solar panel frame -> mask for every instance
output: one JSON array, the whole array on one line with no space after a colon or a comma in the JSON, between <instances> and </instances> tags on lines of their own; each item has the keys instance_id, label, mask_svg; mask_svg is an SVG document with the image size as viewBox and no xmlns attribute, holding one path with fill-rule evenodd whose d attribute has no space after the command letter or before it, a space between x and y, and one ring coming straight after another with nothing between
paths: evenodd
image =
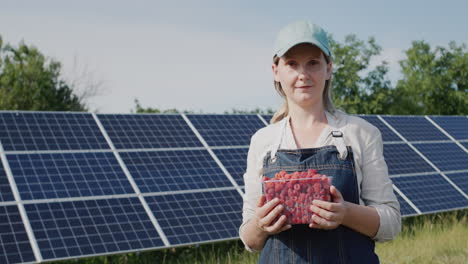
<instances>
[{"instance_id":1,"label":"solar panel frame","mask_svg":"<svg viewBox=\"0 0 468 264\"><path fill-rule=\"evenodd\" d=\"M468 156L466 152L453 142L449 142L445 143L414 143L413 145L425 156L439 169L442 171L446 171L461 170L466 169L466 165L465 167L464 164L468 164Z\"/></svg>"},{"instance_id":2,"label":"solar panel frame","mask_svg":"<svg viewBox=\"0 0 468 264\"><path fill-rule=\"evenodd\" d=\"M213 149L213 151L218 158L239 186L244 186L244 181L243 176L245 172L247 165L247 158L248 148L221 148L217 149Z\"/></svg>"},{"instance_id":3,"label":"solar panel frame","mask_svg":"<svg viewBox=\"0 0 468 264\"><path fill-rule=\"evenodd\" d=\"M180 246L203 242L203 243L234 239L238 238L238 229L241 223L241 214L242 200L235 188L230 190L216 190L197 192L189 192L173 194L150 196L145 196L149 206L158 220L169 242L174 246ZM183 225L196 223L195 227L188 227ZM227 210L228 214L220 214L223 210ZM219 235L224 233L229 235L229 237ZM193 237L189 236L193 233Z\"/></svg>"},{"instance_id":4,"label":"solar panel frame","mask_svg":"<svg viewBox=\"0 0 468 264\"><path fill-rule=\"evenodd\" d=\"M457 209L466 208L468 207L468 200L461 194L443 177L439 174L431 174L427 175L422 175L399 177L392 178L393 184L399 188L421 212L426 213L446 211ZM428 201L434 202L437 207L432 207L428 205ZM427 193L426 190L435 190L437 191L433 193Z\"/></svg>"},{"instance_id":5,"label":"solar panel frame","mask_svg":"<svg viewBox=\"0 0 468 264\"><path fill-rule=\"evenodd\" d=\"M400 142L403 140L397 135L384 123L380 119L377 115L358 115L358 117L362 118L373 125L378 128L381 133L382 137L383 142Z\"/></svg>"},{"instance_id":6,"label":"solar panel frame","mask_svg":"<svg viewBox=\"0 0 468 264\"><path fill-rule=\"evenodd\" d=\"M32 262L36 260L31 245L30 241L25 228L19 211L17 205L0 205L0 255L0 263L17 263Z\"/></svg>"},{"instance_id":7,"label":"solar panel frame","mask_svg":"<svg viewBox=\"0 0 468 264\"><path fill-rule=\"evenodd\" d=\"M231 182L211 156L207 150L202 149L196 150L177 150L155 151L127 152L118 152L126 165L135 182L143 193L152 193L203 189L214 188L233 187Z\"/></svg>"},{"instance_id":8,"label":"solar panel frame","mask_svg":"<svg viewBox=\"0 0 468 264\"><path fill-rule=\"evenodd\" d=\"M384 154L385 160L388 165L389 176L402 174L425 173L433 173L437 171L433 168L408 145L405 142L400 144L384 144Z\"/></svg>"},{"instance_id":9,"label":"solar panel frame","mask_svg":"<svg viewBox=\"0 0 468 264\"><path fill-rule=\"evenodd\" d=\"M468 140L468 118L463 116L429 116L430 120L431 119L435 122L455 139L458 140Z\"/></svg>"},{"instance_id":10,"label":"solar panel frame","mask_svg":"<svg viewBox=\"0 0 468 264\"><path fill-rule=\"evenodd\" d=\"M2 163L1 161L0 164L0 202L4 202L15 201L13 193L11 189L10 184L8 180L6 172Z\"/></svg>"},{"instance_id":11,"label":"solar panel frame","mask_svg":"<svg viewBox=\"0 0 468 264\"><path fill-rule=\"evenodd\" d=\"M16 185L21 196L22 200L32 200L94 196L126 194L135 194L125 174L113 153L109 152L76 152L72 153L48 153L26 154L7 154L6 156L9 162L11 171L15 179Z\"/></svg>"},{"instance_id":12,"label":"solar panel frame","mask_svg":"<svg viewBox=\"0 0 468 264\"><path fill-rule=\"evenodd\" d=\"M119 198L88 200L82 200L42 203L35 203L25 204L25 208L43 258L48 261L93 256L103 254L122 253L149 249L164 248L164 244L138 198Z\"/></svg>"},{"instance_id":13,"label":"solar panel frame","mask_svg":"<svg viewBox=\"0 0 468 264\"><path fill-rule=\"evenodd\" d=\"M112 141L116 149L148 149L171 148L184 148L201 147L203 146L181 115L175 114L98 114L96 115L109 137Z\"/></svg>"},{"instance_id":14,"label":"solar panel frame","mask_svg":"<svg viewBox=\"0 0 468 264\"><path fill-rule=\"evenodd\" d=\"M186 116L190 121L209 146L249 146L251 137L256 131L265 126L265 125L258 115L246 114L224 115L214 114L209 115L191 114L187 114Z\"/></svg>"},{"instance_id":15,"label":"solar panel frame","mask_svg":"<svg viewBox=\"0 0 468 264\"><path fill-rule=\"evenodd\" d=\"M56 150L72 150L109 149L108 145L100 131L95 121L90 113L76 112L40 112L12 111L0 111L0 140L2 143L5 151L33 151Z\"/></svg>"},{"instance_id":16,"label":"solar panel frame","mask_svg":"<svg viewBox=\"0 0 468 264\"><path fill-rule=\"evenodd\" d=\"M381 117L408 141L432 141L449 140L449 138L445 135L436 127L432 124L423 116L394 116L382 115Z\"/></svg>"}]
</instances>

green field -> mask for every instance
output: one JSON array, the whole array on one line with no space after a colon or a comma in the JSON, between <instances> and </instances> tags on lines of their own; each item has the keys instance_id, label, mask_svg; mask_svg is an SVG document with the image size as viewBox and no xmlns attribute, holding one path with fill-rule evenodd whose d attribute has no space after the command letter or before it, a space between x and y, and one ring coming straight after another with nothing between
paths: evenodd
<instances>
[{"instance_id":1,"label":"green field","mask_svg":"<svg viewBox=\"0 0 468 264\"><path fill-rule=\"evenodd\" d=\"M425 264L429 263L440 264L464 264L468 263L468 209L465 210L413 217L403 219L403 227L402 232L394 241L376 244L376 250L382 263L408 263ZM241 264L256 263L259 255L250 253L244 250L242 243L238 240L203 245L160 250L122 255L107 256L59 262L70 264L74 263L85 264L97 263L102 264L121 264L160 263L165 264L188 263L192 264L197 263L209 264L226 263L237 263Z\"/></svg>"}]
</instances>

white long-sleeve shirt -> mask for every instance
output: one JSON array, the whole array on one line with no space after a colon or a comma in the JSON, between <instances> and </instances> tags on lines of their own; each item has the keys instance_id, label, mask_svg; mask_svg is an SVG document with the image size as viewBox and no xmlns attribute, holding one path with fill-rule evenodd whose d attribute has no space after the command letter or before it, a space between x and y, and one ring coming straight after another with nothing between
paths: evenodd
<instances>
[{"instance_id":1,"label":"white long-sleeve shirt","mask_svg":"<svg viewBox=\"0 0 468 264\"><path fill-rule=\"evenodd\" d=\"M401 231L401 221L400 206L392 188L392 183L388 175L388 169L383 154L383 144L380 131L374 126L363 119L355 116L351 116L337 110L334 114L325 113L329 124L334 124L343 134L346 145L352 147L360 196L360 205L372 206L376 209L380 218L380 224L377 234L372 239L381 242L391 240ZM261 195L261 181L263 162L264 157L271 149L278 137L282 127L286 126L286 130L280 145L280 149L297 149L297 148L289 121L289 116L280 121L258 130L252 137L247 159L247 168L244 175L245 189L243 208L243 221L239 230L240 236L243 241L242 230L245 224L254 217L258 200ZM317 140L314 147L320 147L335 144L331 134L332 128L327 125ZM253 250L246 246L247 250Z\"/></svg>"}]
</instances>

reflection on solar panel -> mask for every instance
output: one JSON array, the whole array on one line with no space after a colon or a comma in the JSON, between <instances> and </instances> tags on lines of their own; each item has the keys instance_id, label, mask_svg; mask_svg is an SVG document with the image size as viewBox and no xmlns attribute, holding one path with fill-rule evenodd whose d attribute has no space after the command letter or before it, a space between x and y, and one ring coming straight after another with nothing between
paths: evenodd
<instances>
[{"instance_id":1,"label":"reflection on solar panel","mask_svg":"<svg viewBox=\"0 0 468 264\"><path fill-rule=\"evenodd\" d=\"M245 171L247 164L247 158L248 148L232 148L228 149L214 149L213 151L220 160L224 166L229 172L236 182L240 186L244 185L243 175Z\"/></svg>"},{"instance_id":2,"label":"reflection on solar panel","mask_svg":"<svg viewBox=\"0 0 468 264\"><path fill-rule=\"evenodd\" d=\"M251 136L259 129L265 126L263 122L255 115L189 115L187 116L194 126L205 140L209 146L234 146L249 145Z\"/></svg>"},{"instance_id":3,"label":"reflection on solar panel","mask_svg":"<svg viewBox=\"0 0 468 264\"><path fill-rule=\"evenodd\" d=\"M149 115L145 114L135 115L124 115L100 114L98 117L112 141L114 145L117 149L171 148L186 147L201 147L202 145L190 128L180 115Z\"/></svg>"},{"instance_id":4,"label":"reflection on solar panel","mask_svg":"<svg viewBox=\"0 0 468 264\"><path fill-rule=\"evenodd\" d=\"M392 131L376 116L370 116L362 115L364 116L359 116L378 128L381 132L383 141L403 141Z\"/></svg>"},{"instance_id":5,"label":"reflection on solar panel","mask_svg":"<svg viewBox=\"0 0 468 264\"><path fill-rule=\"evenodd\" d=\"M468 160L468 154L459 147L454 143L433 143L429 144L414 144L414 146L426 156L433 163L442 171L462 170L467 168Z\"/></svg>"},{"instance_id":6,"label":"reflection on solar panel","mask_svg":"<svg viewBox=\"0 0 468 264\"><path fill-rule=\"evenodd\" d=\"M225 187L233 187L228 179L206 150L178 150L176 151L138 152L127 152L121 153L122 158L126 164L135 181L143 193L152 192L161 192Z\"/></svg>"},{"instance_id":7,"label":"reflection on solar panel","mask_svg":"<svg viewBox=\"0 0 468 264\"><path fill-rule=\"evenodd\" d=\"M463 116L431 116L430 118L433 120L453 137L458 140L464 140L468 139L468 132L466 129L468 126L468 118Z\"/></svg>"},{"instance_id":8,"label":"reflection on solar panel","mask_svg":"<svg viewBox=\"0 0 468 264\"><path fill-rule=\"evenodd\" d=\"M434 174L430 175L410 176L392 178L393 183L404 193L421 212L431 212L459 208L463 208L468 206L468 200L462 195L439 174Z\"/></svg>"},{"instance_id":9,"label":"reflection on solar panel","mask_svg":"<svg viewBox=\"0 0 468 264\"><path fill-rule=\"evenodd\" d=\"M109 147L101 133L91 114L87 113L63 113L45 112L41 113L21 112L2 112L0 115L0 140L5 151L11 151L15 150L19 151L50 150L72 150L95 149L105 149Z\"/></svg>"},{"instance_id":10,"label":"reflection on solar panel","mask_svg":"<svg viewBox=\"0 0 468 264\"><path fill-rule=\"evenodd\" d=\"M39 262L154 249L232 239L236 239L241 221L242 195L245 191L243 179L251 136L260 128L270 121L271 115L192 115L166 114L106 114L39 112L0 112L0 215L0 263ZM433 122L423 117L385 116L362 116L381 130L384 142L384 154L403 216L467 208L468 168L468 153L460 144L468 148L467 125L462 117L430 117ZM454 138L442 134L439 128L443 129Z\"/></svg>"},{"instance_id":11,"label":"reflection on solar panel","mask_svg":"<svg viewBox=\"0 0 468 264\"><path fill-rule=\"evenodd\" d=\"M13 201L14 201L13 193L12 192L2 163L0 161L0 202Z\"/></svg>"},{"instance_id":12,"label":"reflection on solar panel","mask_svg":"<svg viewBox=\"0 0 468 264\"><path fill-rule=\"evenodd\" d=\"M401 134L405 138L410 141L416 141L445 140L449 139L438 129L426 119L424 117L420 117L394 116L383 116L383 118Z\"/></svg>"},{"instance_id":13,"label":"reflection on solar panel","mask_svg":"<svg viewBox=\"0 0 468 264\"><path fill-rule=\"evenodd\" d=\"M35 260L32 249L27 236L24 225L16 205L12 205L8 206L0 206L0 263L14 263L31 262Z\"/></svg>"},{"instance_id":14,"label":"reflection on solar panel","mask_svg":"<svg viewBox=\"0 0 468 264\"><path fill-rule=\"evenodd\" d=\"M224 240L231 238L236 238L241 221L239 215L242 205L242 201L238 193L234 190L221 191L186 193L167 195L146 197L148 203L159 222L170 243L180 245L206 241Z\"/></svg>"},{"instance_id":15,"label":"reflection on solar panel","mask_svg":"<svg viewBox=\"0 0 468 264\"><path fill-rule=\"evenodd\" d=\"M389 168L389 175L412 173L434 172L432 171L436 171L425 161L412 149L406 144L385 144L384 147L384 156Z\"/></svg>"},{"instance_id":16,"label":"reflection on solar panel","mask_svg":"<svg viewBox=\"0 0 468 264\"><path fill-rule=\"evenodd\" d=\"M114 156L112 153L63 153L41 154L29 154L7 155L11 170L22 199L27 200L49 199L71 197L79 197L133 193L131 186Z\"/></svg>"}]
</instances>

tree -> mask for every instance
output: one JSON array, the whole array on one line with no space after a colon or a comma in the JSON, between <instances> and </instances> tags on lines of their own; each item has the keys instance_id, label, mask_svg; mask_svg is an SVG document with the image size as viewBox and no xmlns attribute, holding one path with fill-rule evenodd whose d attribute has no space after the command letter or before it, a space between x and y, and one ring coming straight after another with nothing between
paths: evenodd
<instances>
[{"instance_id":1,"label":"tree","mask_svg":"<svg viewBox=\"0 0 468 264\"><path fill-rule=\"evenodd\" d=\"M428 115L432 114L445 115L464 115L468 114L468 55L467 48L465 44L459 46L454 42L450 42L448 48L440 47L439 46L432 50L429 44L424 41L414 41L411 48L406 51L407 58L400 62L404 78L398 82L395 93L398 94L398 99L395 105L398 106L393 112L397 114L411 114Z\"/></svg>"},{"instance_id":2,"label":"tree","mask_svg":"<svg viewBox=\"0 0 468 264\"><path fill-rule=\"evenodd\" d=\"M333 56L333 67L332 90L333 100L337 108L341 108L348 113L357 114L385 114L394 101L391 84L386 75L388 72L388 66L385 61L373 69L369 69L370 61L372 57L380 54L381 48L376 42L374 38L370 38L367 42L360 40L354 35L347 35L343 44L336 42L330 35L329 38Z\"/></svg>"},{"instance_id":3,"label":"tree","mask_svg":"<svg viewBox=\"0 0 468 264\"><path fill-rule=\"evenodd\" d=\"M87 111L86 106L78 96L74 94L72 88L60 77L61 64L55 60L46 58L37 48L22 43L16 48L8 44L4 45L0 35L0 109L9 110L64 111Z\"/></svg>"}]
</instances>

